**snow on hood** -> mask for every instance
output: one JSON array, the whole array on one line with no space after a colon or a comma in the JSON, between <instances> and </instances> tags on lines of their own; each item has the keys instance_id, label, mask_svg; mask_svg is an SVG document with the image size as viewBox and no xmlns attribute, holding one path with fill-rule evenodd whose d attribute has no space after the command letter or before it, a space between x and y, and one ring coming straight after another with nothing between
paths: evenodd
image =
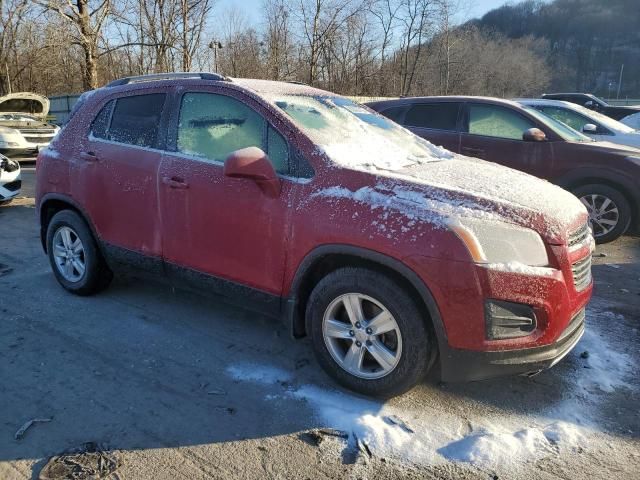
<instances>
[{"instance_id":1,"label":"snow on hood","mask_svg":"<svg viewBox=\"0 0 640 480\"><path fill-rule=\"evenodd\" d=\"M550 183L527 174L488 162L467 157L457 156L446 161L415 164L394 170L374 170L379 180L374 186L368 186L352 191L344 187L331 187L320 190L315 195L343 198L350 197L357 201L369 204L374 208L397 209L412 221L416 219L425 220L441 226L449 225L462 217L470 217L490 221L501 221L535 229L552 243L563 243L568 233L587 221L587 211L578 199L570 193Z\"/></svg>"},{"instance_id":2,"label":"snow on hood","mask_svg":"<svg viewBox=\"0 0 640 480\"><path fill-rule=\"evenodd\" d=\"M41 119L45 119L49 112L50 104L48 98L34 93L26 92L19 92L0 97L0 113L22 113L29 114Z\"/></svg>"}]
</instances>

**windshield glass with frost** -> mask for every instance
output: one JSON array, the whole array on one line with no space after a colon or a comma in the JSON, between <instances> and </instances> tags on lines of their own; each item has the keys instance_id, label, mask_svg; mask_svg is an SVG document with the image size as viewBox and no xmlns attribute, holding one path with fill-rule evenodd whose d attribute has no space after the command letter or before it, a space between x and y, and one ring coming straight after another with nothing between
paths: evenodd
<instances>
[{"instance_id":1,"label":"windshield glass with frost","mask_svg":"<svg viewBox=\"0 0 640 480\"><path fill-rule=\"evenodd\" d=\"M532 107L524 106L523 108L530 114L535 117L541 122L551 129L562 138L566 141L579 142L593 142L593 139L575 130L563 123L547 115Z\"/></svg>"},{"instance_id":2,"label":"windshield glass with frost","mask_svg":"<svg viewBox=\"0 0 640 480\"><path fill-rule=\"evenodd\" d=\"M298 95L284 95L271 98L272 102L286 113L333 161L347 167L396 170L417 164L442 160L454 157L451 152L435 146L406 130L385 117L374 113L356 103L341 97L314 97Z\"/></svg>"},{"instance_id":3,"label":"windshield glass with frost","mask_svg":"<svg viewBox=\"0 0 640 480\"><path fill-rule=\"evenodd\" d=\"M634 133L635 130L622 123L607 116L603 114L586 108L579 105L571 104L569 108L581 113L585 116L592 119L610 129L622 133Z\"/></svg>"}]
</instances>

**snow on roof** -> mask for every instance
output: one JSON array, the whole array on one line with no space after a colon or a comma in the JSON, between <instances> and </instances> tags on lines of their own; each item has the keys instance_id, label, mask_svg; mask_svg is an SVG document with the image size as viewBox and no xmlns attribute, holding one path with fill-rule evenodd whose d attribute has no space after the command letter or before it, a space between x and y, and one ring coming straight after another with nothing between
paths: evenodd
<instances>
[{"instance_id":1,"label":"snow on roof","mask_svg":"<svg viewBox=\"0 0 640 480\"><path fill-rule=\"evenodd\" d=\"M278 81L257 79L237 78L231 78L233 83L251 90L260 94L302 95L313 96L337 96L336 94L307 85L295 82Z\"/></svg>"}]
</instances>

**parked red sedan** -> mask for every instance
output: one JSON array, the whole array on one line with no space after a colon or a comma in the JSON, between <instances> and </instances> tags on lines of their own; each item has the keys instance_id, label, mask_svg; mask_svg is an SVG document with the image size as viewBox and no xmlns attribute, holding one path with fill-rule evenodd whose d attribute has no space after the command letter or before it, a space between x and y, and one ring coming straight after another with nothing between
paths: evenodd
<instances>
[{"instance_id":1,"label":"parked red sedan","mask_svg":"<svg viewBox=\"0 0 640 480\"><path fill-rule=\"evenodd\" d=\"M144 269L184 286L217 293L268 314L286 319L295 338L310 334L320 365L342 385L365 394L386 397L408 390L436 364L444 380L473 380L508 374L530 374L551 366L570 351L584 332L584 310L592 289L590 262L593 243L584 206L566 191L525 174L487 162L458 156L436 147L385 118L346 99L318 89L291 83L230 79L207 73L126 78L83 96L64 130L38 158L37 203L43 245L57 279L66 290L86 296L107 286L114 271L126 265Z\"/></svg>"}]
</instances>

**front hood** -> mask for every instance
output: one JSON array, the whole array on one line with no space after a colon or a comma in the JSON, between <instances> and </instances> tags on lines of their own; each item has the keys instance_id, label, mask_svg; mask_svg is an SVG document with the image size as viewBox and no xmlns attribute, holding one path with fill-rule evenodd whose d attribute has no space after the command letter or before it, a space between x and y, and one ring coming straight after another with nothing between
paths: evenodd
<instances>
[{"instance_id":1,"label":"front hood","mask_svg":"<svg viewBox=\"0 0 640 480\"><path fill-rule=\"evenodd\" d=\"M30 114L42 119L45 119L49 112L50 104L48 98L34 93L26 92L19 92L0 97L0 113L17 113Z\"/></svg>"},{"instance_id":2,"label":"front hood","mask_svg":"<svg viewBox=\"0 0 640 480\"><path fill-rule=\"evenodd\" d=\"M586 209L574 195L550 183L527 174L486 161L457 155L452 159L413 165L393 172L377 172L383 177L374 189L385 192L403 201L409 200L424 205L426 209L433 211L446 221L453 221L464 216L501 221L534 229L550 244L564 244L568 234L586 223L588 218Z\"/></svg>"}]
</instances>

